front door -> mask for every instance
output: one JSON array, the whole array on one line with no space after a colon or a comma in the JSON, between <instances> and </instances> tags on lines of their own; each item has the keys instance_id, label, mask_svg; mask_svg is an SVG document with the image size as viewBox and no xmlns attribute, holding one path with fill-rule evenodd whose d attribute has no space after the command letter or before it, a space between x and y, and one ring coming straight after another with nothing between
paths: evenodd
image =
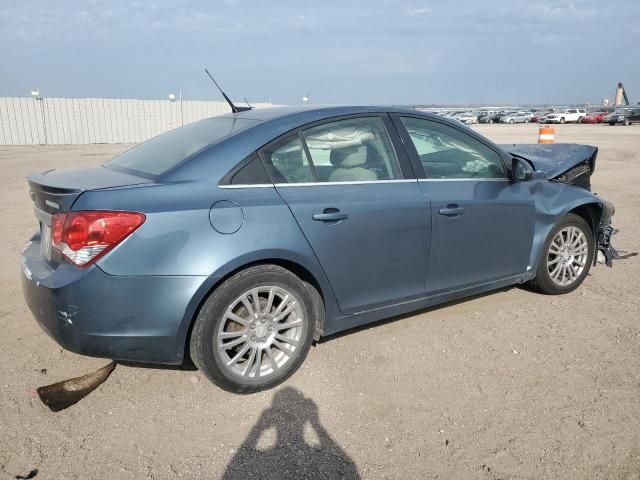
<instances>
[{"instance_id":1,"label":"front door","mask_svg":"<svg viewBox=\"0 0 640 480\"><path fill-rule=\"evenodd\" d=\"M291 210L327 275L343 313L354 313L423 296L425 292L430 235L430 211L428 202L416 179L405 179L384 122L380 116L367 116L333 121L313 126L264 149L261 154L274 179L278 191Z\"/></svg>"},{"instance_id":2,"label":"front door","mask_svg":"<svg viewBox=\"0 0 640 480\"><path fill-rule=\"evenodd\" d=\"M525 182L510 182L500 153L475 135L444 123L413 117L399 117L395 120L406 142L416 150L412 152L418 166L423 168L426 177L418 182L430 203L432 214L432 240L427 282L427 288L430 293L455 290L518 276L525 273L532 248L535 218L535 209L532 195Z\"/></svg>"}]
</instances>

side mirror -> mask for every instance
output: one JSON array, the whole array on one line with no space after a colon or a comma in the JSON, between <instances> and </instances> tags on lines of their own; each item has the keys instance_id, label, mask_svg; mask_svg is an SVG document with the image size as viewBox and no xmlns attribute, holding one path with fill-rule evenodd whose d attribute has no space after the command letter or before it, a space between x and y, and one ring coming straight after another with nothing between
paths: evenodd
<instances>
[{"instance_id":1,"label":"side mirror","mask_svg":"<svg viewBox=\"0 0 640 480\"><path fill-rule=\"evenodd\" d=\"M517 157L513 157L512 162L512 176L513 180L520 181L527 181L532 179L534 175L534 170L531 164L527 161L521 158Z\"/></svg>"}]
</instances>

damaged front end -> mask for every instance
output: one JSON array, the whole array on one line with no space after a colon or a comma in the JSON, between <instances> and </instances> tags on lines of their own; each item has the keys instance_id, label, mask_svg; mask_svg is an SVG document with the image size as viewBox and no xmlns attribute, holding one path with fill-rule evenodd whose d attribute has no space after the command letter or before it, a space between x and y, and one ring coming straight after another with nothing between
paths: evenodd
<instances>
[{"instance_id":1,"label":"damaged front end","mask_svg":"<svg viewBox=\"0 0 640 480\"><path fill-rule=\"evenodd\" d=\"M612 237L619 231L611 225L611 219L615 212L615 208L611 202L602 199L602 214L596 234L597 246L598 249L597 262L606 264L608 267L612 267L613 260L619 256L617 251L612 244Z\"/></svg>"},{"instance_id":2,"label":"damaged front end","mask_svg":"<svg viewBox=\"0 0 640 480\"><path fill-rule=\"evenodd\" d=\"M534 165L534 169L550 181L563 183L575 186L591 191L591 177L595 169L598 148L593 146L573 144L555 144L547 145L534 144L530 145L515 145L503 146L513 155L525 158ZM612 203L600 198L601 210L599 218L593 218L593 225L596 226L594 235L598 251L597 256L594 261L611 267L615 258L619 258L619 254L612 244L612 237L619 231L610 224L615 211Z\"/></svg>"}]
</instances>

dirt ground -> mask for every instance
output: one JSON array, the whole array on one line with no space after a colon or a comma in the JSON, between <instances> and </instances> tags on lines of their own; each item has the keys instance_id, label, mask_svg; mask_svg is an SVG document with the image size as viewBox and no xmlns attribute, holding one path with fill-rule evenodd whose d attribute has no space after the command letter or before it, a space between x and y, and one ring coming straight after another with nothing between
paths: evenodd
<instances>
[{"instance_id":1,"label":"dirt ground","mask_svg":"<svg viewBox=\"0 0 640 480\"><path fill-rule=\"evenodd\" d=\"M92 146L0 147L0 197L1 201L0 314L0 479L38 470L37 479L308 478L418 479L437 478L484 479L640 479L640 256L617 262L612 270L598 265L580 289L566 296L548 297L515 287L327 339L313 348L299 372L277 389L246 397L222 392L196 371L119 365L108 380L92 394L66 410L52 414L36 397L34 388L95 370L108 361L83 357L62 350L36 325L21 296L19 254L36 225L24 178L31 171L98 164L111 157L124 146L96 145ZM594 191L615 203L616 247L626 251L640 251L640 126L557 125L555 141L585 143L601 147L593 183ZM536 143L536 125L488 125L473 127L499 143Z\"/></svg>"}]
</instances>

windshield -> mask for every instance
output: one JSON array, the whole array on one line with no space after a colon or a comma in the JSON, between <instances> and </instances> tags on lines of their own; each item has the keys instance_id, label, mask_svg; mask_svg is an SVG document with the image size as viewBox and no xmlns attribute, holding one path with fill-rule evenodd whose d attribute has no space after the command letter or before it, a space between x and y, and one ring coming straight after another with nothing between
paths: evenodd
<instances>
[{"instance_id":1,"label":"windshield","mask_svg":"<svg viewBox=\"0 0 640 480\"><path fill-rule=\"evenodd\" d=\"M149 177L156 177L166 172L187 158L208 146L242 130L257 122L254 120L229 117L219 117L202 120L170 131L155 137L124 152L103 166L108 168Z\"/></svg>"}]
</instances>

